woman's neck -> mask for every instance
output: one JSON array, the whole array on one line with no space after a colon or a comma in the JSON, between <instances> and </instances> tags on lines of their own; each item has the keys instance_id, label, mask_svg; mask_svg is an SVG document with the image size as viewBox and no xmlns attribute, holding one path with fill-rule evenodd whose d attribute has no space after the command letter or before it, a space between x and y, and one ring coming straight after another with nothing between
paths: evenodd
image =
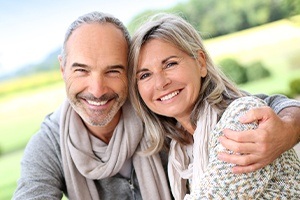
<instances>
[{"instance_id":1,"label":"woman's neck","mask_svg":"<svg viewBox=\"0 0 300 200\"><path fill-rule=\"evenodd\" d=\"M193 135L196 128L197 127L193 126L189 118L188 116L188 118L177 120L181 125L183 128L184 129L190 134Z\"/></svg>"}]
</instances>

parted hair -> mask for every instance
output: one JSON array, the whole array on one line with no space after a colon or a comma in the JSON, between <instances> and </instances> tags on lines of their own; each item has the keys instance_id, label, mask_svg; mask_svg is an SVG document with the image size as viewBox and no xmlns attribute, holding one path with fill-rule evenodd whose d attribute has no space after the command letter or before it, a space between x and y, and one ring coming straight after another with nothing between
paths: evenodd
<instances>
[{"instance_id":1,"label":"parted hair","mask_svg":"<svg viewBox=\"0 0 300 200\"><path fill-rule=\"evenodd\" d=\"M63 62L63 66L65 66L67 57L66 44L69 38L74 31L82 25L87 24L97 23L101 24L110 23L114 25L119 29L121 30L127 43L128 47L130 47L130 35L127 29L121 21L117 18L110 14L101 12L93 11L95 12L88 13L77 18L68 28L65 34L65 36L61 52L61 54Z\"/></svg>"},{"instance_id":2,"label":"parted hair","mask_svg":"<svg viewBox=\"0 0 300 200\"><path fill-rule=\"evenodd\" d=\"M173 118L160 115L153 112L146 106L138 91L136 74L137 70L140 51L143 45L153 39L159 39L171 44L196 59L199 51L204 52L208 74L203 78L199 77L199 81L202 83L197 100L194 105L194 108L190 116L191 122L195 127L198 121L205 101L217 112L219 116L223 113L228 104L233 100L243 95L237 88L219 69L213 62L207 51L206 51L201 37L197 30L180 15L164 13L160 13L152 16L137 29L133 36L129 56L129 88L131 101L135 109L145 124L145 133L146 137L150 138L150 147L146 153L152 154L160 151L164 144L167 145L169 138L177 140L180 144L188 144L191 142L190 137L192 137L178 126L177 121Z\"/></svg>"}]
</instances>

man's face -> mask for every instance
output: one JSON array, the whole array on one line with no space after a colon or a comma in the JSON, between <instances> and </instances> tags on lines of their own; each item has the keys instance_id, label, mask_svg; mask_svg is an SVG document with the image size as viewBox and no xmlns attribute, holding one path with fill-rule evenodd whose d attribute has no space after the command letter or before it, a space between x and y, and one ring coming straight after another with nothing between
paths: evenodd
<instances>
[{"instance_id":1,"label":"man's face","mask_svg":"<svg viewBox=\"0 0 300 200\"><path fill-rule=\"evenodd\" d=\"M121 111L120 109L127 97L128 90L127 71L127 60L128 46L122 32L113 25L108 23L104 24L86 24L81 26L74 31L68 40L66 46L66 65L62 67L63 61L60 59L62 73L66 87L67 96L72 106L90 128L94 126L106 126L110 124L116 124L119 119Z\"/></svg>"}]
</instances>

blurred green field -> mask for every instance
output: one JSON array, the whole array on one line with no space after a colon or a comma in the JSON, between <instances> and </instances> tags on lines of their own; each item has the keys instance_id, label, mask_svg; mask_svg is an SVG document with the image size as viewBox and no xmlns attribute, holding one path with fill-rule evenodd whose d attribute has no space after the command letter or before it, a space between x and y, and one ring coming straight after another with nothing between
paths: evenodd
<instances>
[{"instance_id":1,"label":"blurred green field","mask_svg":"<svg viewBox=\"0 0 300 200\"><path fill-rule=\"evenodd\" d=\"M2 98L0 98L0 125L1 129L0 134L0 149L2 153L9 152L17 149L24 148L24 146L33 133L37 131L45 115L53 111L62 100L65 95L62 81L57 83L49 85L35 89L19 92L17 93L13 93Z\"/></svg>"},{"instance_id":2,"label":"blurred green field","mask_svg":"<svg viewBox=\"0 0 300 200\"><path fill-rule=\"evenodd\" d=\"M46 115L51 112L62 102L65 97L64 86L62 82L57 83L24 91L15 93L15 92L0 98L0 111L1 109L0 118L0 151L2 154L0 157L0 200L12 199L11 198L16 186L16 182L19 177L20 171L20 160L22 156L24 147L30 138L39 128L40 124Z\"/></svg>"},{"instance_id":3,"label":"blurred green field","mask_svg":"<svg viewBox=\"0 0 300 200\"><path fill-rule=\"evenodd\" d=\"M0 172L0 180L1 178L0 185L0 199L3 200L7 200L11 199L11 198L16 186L16 182L20 175L20 160L24 152L20 150L15 152L6 154L1 156L0 159L0 167L1 165Z\"/></svg>"},{"instance_id":4,"label":"blurred green field","mask_svg":"<svg viewBox=\"0 0 300 200\"><path fill-rule=\"evenodd\" d=\"M229 56L235 58L244 63L250 62L258 60L264 62L273 75L271 77L251 83L238 86L252 93L263 93L267 94L278 93L286 93L289 89L289 80L300 77L300 30L299 23L288 20L282 20L270 24L221 37L205 41L205 44L212 57L217 60ZM10 87L14 89L4 95L0 95L0 153L3 153L0 157L0 200L11 199L12 193L16 186L16 182L19 176L20 165L19 163L23 152L23 148L30 138L38 129L45 115L53 111L62 101L65 97L64 85L55 78L53 82L43 83L43 87L36 87L31 85L28 89L19 90L18 86L35 83L39 80L34 76L22 80L18 80L9 83ZM8 85L4 86L0 83L0 88L6 88L7 90ZM45 82L44 78L40 79Z\"/></svg>"}]
</instances>

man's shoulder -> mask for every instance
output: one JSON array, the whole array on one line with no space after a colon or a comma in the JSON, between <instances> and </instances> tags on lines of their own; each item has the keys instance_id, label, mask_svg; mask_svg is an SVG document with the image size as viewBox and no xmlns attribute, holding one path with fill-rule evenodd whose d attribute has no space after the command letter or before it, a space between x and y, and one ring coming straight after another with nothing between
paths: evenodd
<instances>
[{"instance_id":1,"label":"man's shoulder","mask_svg":"<svg viewBox=\"0 0 300 200\"><path fill-rule=\"evenodd\" d=\"M58 111L54 111L56 112L51 113L46 116L41 124L39 129L31 138L28 143L26 147L26 149L34 149L35 151L41 149L48 149L48 150L52 149L56 149L56 151L60 151L60 147L59 124L59 115Z\"/></svg>"}]
</instances>

